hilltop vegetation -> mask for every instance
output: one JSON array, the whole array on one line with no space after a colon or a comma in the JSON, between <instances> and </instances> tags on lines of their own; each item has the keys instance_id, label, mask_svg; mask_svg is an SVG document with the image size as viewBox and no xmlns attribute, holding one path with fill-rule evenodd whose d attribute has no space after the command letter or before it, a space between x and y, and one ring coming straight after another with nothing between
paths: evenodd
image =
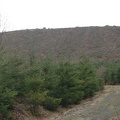
<instances>
[{"instance_id":1,"label":"hilltop vegetation","mask_svg":"<svg viewBox=\"0 0 120 120\"><path fill-rule=\"evenodd\" d=\"M118 60L120 57L120 27L114 26L107 26L103 27L83 27L54 29L43 29L23 30L11 32L8 32L3 35L3 39L2 43L4 47L6 50L7 55L15 55L17 52L17 55L22 55L23 57L21 58L28 58L29 54L33 51L34 51L36 57L40 59L43 59L47 57L51 57L55 60L65 59L69 59L74 61L78 61L80 57L84 54L85 54L90 57L91 60L108 61L114 60Z\"/></svg>"}]
</instances>

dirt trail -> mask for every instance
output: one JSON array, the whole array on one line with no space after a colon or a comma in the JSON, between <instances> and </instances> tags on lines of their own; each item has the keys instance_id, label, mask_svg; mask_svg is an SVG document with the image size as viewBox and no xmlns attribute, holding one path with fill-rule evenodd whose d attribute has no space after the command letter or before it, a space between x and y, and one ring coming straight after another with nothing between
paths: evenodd
<instances>
[{"instance_id":1,"label":"dirt trail","mask_svg":"<svg viewBox=\"0 0 120 120\"><path fill-rule=\"evenodd\" d=\"M57 113L48 118L44 119L45 120L120 120L120 116L117 115L120 115L120 86L105 86L105 88L103 92L99 93L94 97L85 101L84 101L80 104L69 109L65 110L64 109L62 113Z\"/></svg>"}]
</instances>

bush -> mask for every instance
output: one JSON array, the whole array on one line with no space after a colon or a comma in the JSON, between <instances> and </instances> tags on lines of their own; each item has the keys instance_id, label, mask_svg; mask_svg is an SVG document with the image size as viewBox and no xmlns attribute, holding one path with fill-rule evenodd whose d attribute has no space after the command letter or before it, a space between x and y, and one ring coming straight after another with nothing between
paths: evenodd
<instances>
[{"instance_id":1,"label":"bush","mask_svg":"<svg viewBox=\"0 0 120 120\"><path fill-rule=\"evenodd\" d=\"M78 84L78 80L76 80L77 78L76 68L75 65L69 62L65 62L63 63L64 62L60 63L58 68L57 71L58 79L59 77L58 83L56 89L55 91L54 89L54 96L61 99L61 105L65 106L65 107L69 105L70 104L74 104L78 103L78 101L82 100L83 94L85 94L81 91L80 86L81 88L81 84Z\"/></svg>"},{"instance_id":2,"label":"bush","mask_svg":"<svg viewBox=\"0 0 120 120\"><path fill-rule=\"evenodd\" d=\"M79 80L82 80L82 86L81 88L84 93L84 98L92 97L95 93L96 92L102 89L103 89L104 82L103 84L102 80L100 80L96 73L96 70L94 64L90 62L87 58L83 58L85 59L82 59L79 63L77 67L77 75Z\"/></svg>"},{"instance_id":3,"label":"bush","mask_svg":"<svg viewBox=\"0 0 120 120\"><path fill-rule=\"evenodd\" d=\"M56 110L59 106L61 102L61 99L51 97L47 96L43 102L42 104L44 108L48 109L48 110L52 111Z\"/></svg>"},{"instance_id":4,"label":"bush","mask_svg":"<svg viewBox=\"0 0 120 120\"><path fill-rule=\"evenodd\" d=\"M17 91L18 91L18 95L19 93L19 91L24 88L22 87L24 80L24 76L21 69L22 63L20 60L14 59L15 60L11 59L9 61L5 61L7 62L3 64L0 66L0 73L1 71L0 75L2 86L3 86L10 89Z\"/></svg>"},{"instance_id":5,"label":"bush","mask_svg":"<svg viewBox=\"0 0 120 120\"><path fill-rule=\"evenodd\" d=\"M68 94L63 95L62 98L61 104L65 107L69 106L67 105L77 104L83 99L84 93L81 91L75 91L77 92L72 92Z\"/></svg>"},{"instance_id":6,"label":"bush","mask_svg":"<svg viewBox=\"0 0 120 120\"><path fill-rule=\"evenodd\" d=\"M58 82L58 75L56 74L57 64L53 64L53 61L49 59L44 61L43 60L41 67L41 76L44 80L44 87L46 90L53 91L53 90L56 86Z\"/></svg>"},{"instance_id":7,"label":"bush","mask_svg":"<svg viewBox=\"0 0 120 120\"><path fill-rule=\"evenodd\" d=\"M78 79L83 80L89 79L87 78L90 77L96 78L97 77L96 74L96 70L94 64L90 62L87 58L83 58L77 65L77 69L76 67L77 71L77 73Z\"/></svg>"},{"instance_id":8,"label":"bush","mask_svg":"<svg viewBox=\"0 0 120 120\"><path fill-rule=\"evenodd\" d=\"M106 65L106 69L107 69L104 76L105 82L105 84L116 85L116 84L120 84L120 62L119 61L117 62L109 63Z\"/></svg>"},{"instance_id":9,"label":"bush","mask_svg":"<svg viewBox=\"0 0 120 120\"><path fill-rule=\"evenodd\" d=\"M88 98L94 96L95 92L97 92L99 89L99 81L93 78L92 80L92 78L88 78L88 81L84 83L84 94L85 92L84 98Z\"/></svg>"},{"instance_id":10,"label":"bush","mask_svg":"<svg viewBox=\"0 0 120 120\"><path fill-rule=\"evenodd\" d=\"M28 94L27 92L25 99L26 97L26 101L30 107L30 110L33 116L34 114L35 116L39 115L39 111L38 110L39 106L41 106L43 102L44 101L47 94L47 91L43 92L33 92L31 89L31 92L30 90Z\"/></svg>"},{"instance_id":11,"label":"bush","mask_svg":"<svg viewBox=\"0 0 120 120\"><path fill-rule=\"evenodd\" d=\"M15 91L13 91L9 89L1 88L0 89L0 119L3 120L12 120L11 109L13 108L11 108L15 100L15 95L18 93Z\"/></svg>"}]
</instances>

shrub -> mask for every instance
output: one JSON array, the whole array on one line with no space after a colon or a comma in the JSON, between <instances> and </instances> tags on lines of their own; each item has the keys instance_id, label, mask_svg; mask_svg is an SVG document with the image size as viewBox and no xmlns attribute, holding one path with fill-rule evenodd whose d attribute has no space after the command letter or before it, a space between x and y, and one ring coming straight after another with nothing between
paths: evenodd
<instances>
[{"instance_id":1,"label":"shrub","mask_svg":"<svg viewBox=\"0 0 120 120\"><path fill-rule=\"evenodd\" d=\"M84 83L84 91L85 95L84 93L84 98L88 98L94 96L95 92L97 92L99 89L99 81L96 79L92 78L88 78L87 80L88 81Z\"/></svg>"},{"instance_id":2,"label":"shrub","mask_svg":"<svg viewBox=\"0 0 120 120\"><path fill-rule=\"evenodd\" d=\"M51 111L52 111L56 110L59 106L61 102L61 99L55 98L48 96L44 99L44 100L42 104L44 107L45 108Z\"/></svg>"},{"instance_id":3,"label":"shrub","mask_svg":"<svg viewBox=\"0 0 120 120\"><path fill-rule=\"evenodd\" d=\"M12 90L5 88L7 89L0 87L0 119L3 120L12 120L11 112L11 108L13 104L13 103L15 100L15 95L18 93L16 91L12 91Z\"/></svg>"},{"instance_id":4,"label":"shrub","mask_svg":"<svg viewBox=\"0 0 120 120\"><path fill-rule=\"evenodd\" d=\"M82 86L81 88L84 93L84 98L92 97L95 93L96 92L102 89L103 89L104 82L103 84L102 80L100 80L96 73L96 70L94 64L90 62L87 58L83 58L85 59L82 59L79 63L77 67L77 75L79 80L82 80Z\"/></svg>"},{"instance_id":5,"label":"shrub","mask_svg":"<svg viewBox=\"0 0 120 120\"><path fill-rule=\"evenodd\" d=\"M43 61L41 67L41 76L44 80L44 87L46 90L53 91L53 90L57 84L58 80L58 77L56 73L57 64L53 64L53 61L52 61L48 59L48 60Z\"/></svg>"},{"instance_id":6,"label":"shrub","mask_svg":"<svg viewBox=\"0 0 120 120\"><path fill-rule=\"evenodd\" d=\"M63 63L64 62L60 63L58 68L57 71L58 79L59 77L58 83L56 89L55 91L54 89L54 96L58 98L61 98L61 105L65 106L65 107L69 105L69 104L73 104L78 103L78 100L79 102L82 98L84 93L82 92L80 88L81 84L78 84L77 80L78 81L77 79L76 81L77 77L76 69L75 65L69 62L65 62Z\"/></svg>"},{"instance_id":7,"label":"shrub","mask_svg":"<svg viewBox=\"0 0 120 120\"><path fill-rule=\"evenodd\" d=\"M78 91L74 92L70 91L72 92L66 94L62 96L62 99L61 104L65 107L69 106L67 105L77 104L83 99L84 93L82 91Z\"/></svg>"},{"instance_id":8,"label":"shrub","mask_svg":"<svg viewBox=\"0 0 120 120\"><path fill-rule=\"evenodd\" d=\"M26 98L26 102L29 104L31 113L34 115L39 115L39 113L38 109L41 104L42 106L43 101L44 101L47 94L47 91L43 92L33 92L31 89L31 92L30 90L28 94L27 92Z\"/></svg>"},{"instance_id":9,"label":"shrub","mask_svg":"<svg viewBox=\"0 0 120 120\"><path fill-rule=\"evenodd\" d=\"M105 84L116 85L116 84L120 84L120 62L118 61L119 62L108 63L106 66L106 71L104 76L105 82Z\"/></svg>"},{"instance_id":10,"label":"shrub","mask_svg":"<svg viewBox=\"0 0 120 120\"><path fill-rule=\"evenodd\" d=\"M77 73L78 79L82 80L86 80L88 77L92 77L95 78L96 77L96 73L94 64L90 62L87 58L83 58L79 63L78 65L77 63Z\"/></svg>"}]
</instances>

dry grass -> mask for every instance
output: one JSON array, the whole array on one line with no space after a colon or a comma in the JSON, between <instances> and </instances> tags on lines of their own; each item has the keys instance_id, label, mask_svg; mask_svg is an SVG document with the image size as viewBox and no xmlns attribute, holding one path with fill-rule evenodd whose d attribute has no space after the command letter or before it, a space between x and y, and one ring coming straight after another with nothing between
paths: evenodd
<instances>
[{"instance_id":1,"label":"dry grass","mask_svg":"<svg viewBox=\"0 0 120 120\"><path fill-rule=\"evenodd\" d=\"M41 58L41 59L49 56L53 57L55 59L67 59L78 60L81 55L86 54L92 59L95 60L115 60L120 58L120 27L113 27L107 26L105 27L78 27L74 28L56 29L42 29L28 30L24 30L12 32L5 33L3 37L3 43L2 43L7 52L5 52L9 55L15 55L13 54L21 55L25 56L27 59L28 54L32 51L34 51L37 58Z\"/></svg>"}]
</instances>

